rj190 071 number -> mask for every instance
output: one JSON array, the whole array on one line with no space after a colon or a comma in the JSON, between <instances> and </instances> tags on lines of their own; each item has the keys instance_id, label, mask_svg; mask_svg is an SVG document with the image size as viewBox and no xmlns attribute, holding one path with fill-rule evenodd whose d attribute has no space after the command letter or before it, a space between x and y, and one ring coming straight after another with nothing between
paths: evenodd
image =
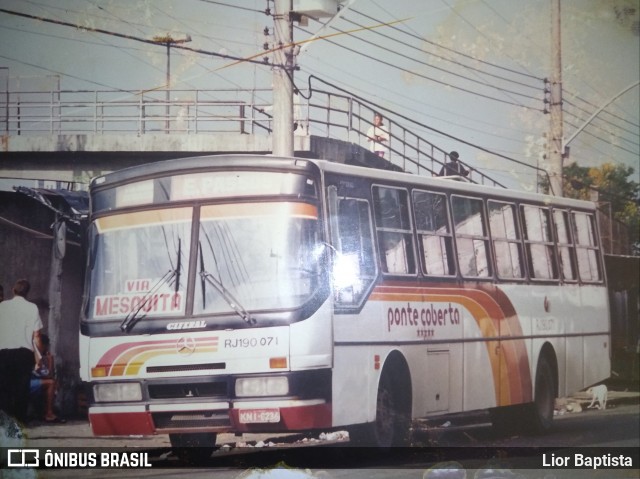
<instances>
[{"instance_id":1,"label":"rj190 071 number","mask_svg":"<svg viewBox=\"0 0 640 479\"><path fill-rule=\"evenodd\" d=\"M247 338L225 339L224 344L224 348L249 348L261 346L261 347L268 346L273 346L278 345L278 337L271 336L257 338L253 337L251 338Z\"/></svg>"}]
</instances>

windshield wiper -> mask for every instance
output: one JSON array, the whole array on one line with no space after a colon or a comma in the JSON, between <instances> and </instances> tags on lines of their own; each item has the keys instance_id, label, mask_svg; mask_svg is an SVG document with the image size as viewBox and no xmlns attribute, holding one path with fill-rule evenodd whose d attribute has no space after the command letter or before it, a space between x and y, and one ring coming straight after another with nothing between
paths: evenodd
<instances>
[{"instance_id":1,"label":"windshield wiper","mask_svg":"<svg viewBox=\"0 0 640 479\"><path fill-rule=\"evenodd\" d=\"M144 318L147 314L139 315L140 311L146 306L160 288L165 284L170 282L177 274L177 270L169 270L158 280L150 290L146 292L136 309L129 312L121 324L120 329L124 332L128 333L138 321Z\"/></svg>"},{"instance_id":2,"label":"windshield wiper","mask_svg":"<svg viewBox=\"0 0 640 479\"><path fill-rule=\"evenodd\" d=\"M121 331L129 333L136 323L145 317L147 315L145 314L140 315L140 312L160 289L164 285L171 282L175 277L175 293L177 294L179 290L181 270L181 238L178 238L178 246L176 268L168 271L158 280L150 290L146 292L136 309L129 312L123 321L120 326ZM173 263L169 257L172 269L173 267Z\"/></svg>"},{"instance_id":3,"label":"windshield wiper","mask_svg":"<svg viewBox=\"0 0 640 479\"><path fill-rule=\"evenodd\" d=\"M205 305L205 283L208 283L214 287L236 314L242 318L247 324L251 326L256 324L256 320L250 314L239 302L225 287L221 281L206 270L204 264L203 250L200 241L199 243L200 265L200 273L202 289L203 303L203 309Z\"/></svg>"}]
</instances>

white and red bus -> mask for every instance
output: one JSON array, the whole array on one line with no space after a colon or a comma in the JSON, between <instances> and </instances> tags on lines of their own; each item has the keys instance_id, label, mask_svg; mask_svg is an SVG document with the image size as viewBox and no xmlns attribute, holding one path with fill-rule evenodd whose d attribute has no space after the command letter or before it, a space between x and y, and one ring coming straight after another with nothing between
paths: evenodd
<instances>
[{"instance_id":1,"label":"white and red bus","mask_svg":"<svg viewBox=\"0 0 640 479\"><path fill-rule=\"evenodd\" d=\"M91 385L90 420L94 435L169 435L173 446L214 446L217 432L274 432L349 429L352 440L382 446L406 444L411 419L488 408L497 424L523 418L532 432L550 428L555 398L606 379L610 372L610 334L607 291L593 203L482 186L464 182L357 167L317 160L250 156L208 156L149 164L100 176L92 181L88 270L81 326L81 377Z\"/></svg>"}]
</instances>

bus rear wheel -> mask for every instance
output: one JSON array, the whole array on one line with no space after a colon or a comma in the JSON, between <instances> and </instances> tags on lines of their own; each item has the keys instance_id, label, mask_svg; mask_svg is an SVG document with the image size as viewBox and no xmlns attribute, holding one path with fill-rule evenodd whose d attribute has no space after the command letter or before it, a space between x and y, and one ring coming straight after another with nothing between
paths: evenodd
<instances>
[{"instance_id":1,"label":"bus rear wheel","mask_svg":"<svg viewBox=\"0 0 640 479\"><path fill-rule=\"evenodd\" d=\"M399 375L393 375L386 371L381 377L377 393L376 410L376 416L374 422L359 426L350 429L350 440L354 445L358 445L384 448L407 445L409 441L410 411L407 406L407 401L403 401L403 395L408 393Z\"/></svg>"},{"instance_id":2,"label":"bus rear wheel","mask_svg":"<svg viewBox=\"0 0 640 479\"><path fill-rule=\"evenodd\" d=\"M542 434L547 432L551 429L554 413L554 408L556 395L555 378L554 370L547 356L543 355L539 359L536 372L534 402L490 409L490 415L494 428L498 434L504 435L517 434Z\"/></svg>"},{"instance_id":3,"label":"bus rear wheel","mask_svg":"<svg viewBox=\"0 0 640 479\"><path fill-rule=\"evenodd\" d=\"M170 434L169 437L173 451L182 462L189 464L197 464L209 459L212 454L216 449L216 443L217 435L214 433L188 433L186 434Z\"/></svg>"},{"instance_id":4,"label":"bus rear wheel","mask_svg":"<svg viewBox=\"0 0 640 479\"><path fill-rule=\"evenodd\" d=\"M553 368L546 355L539 358L536 374L534 401L528 405L528 412L527 417L529 429L534 433L540 434L547 432L551 429L554 415L554 409L556 396L555 377Z\"/></svg>"}]
</instances>

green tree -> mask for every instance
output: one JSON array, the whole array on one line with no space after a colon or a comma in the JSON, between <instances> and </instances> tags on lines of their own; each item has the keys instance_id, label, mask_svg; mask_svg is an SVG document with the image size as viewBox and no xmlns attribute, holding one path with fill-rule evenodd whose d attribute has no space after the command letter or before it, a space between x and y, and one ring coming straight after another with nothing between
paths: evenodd
<instances>
[{"instance_id":1,"label":"green tree","mask_svg":"<svg viewBox=\"0 0 640 479\"><path fill-rule=\"evenodd\" d=\"M636 254L640 253L640 184L630 179L635 170L631 167L606 163L598 167L581 167L575 162L563 168L563 196L571 198L595 201L599 203L608 203L612 206L610 210L613 217L627 226L629 233L629 238L635 250ZM544 178L539 181L544 191L548 191L548 180Z\"/></svg>"}]
</instances>

